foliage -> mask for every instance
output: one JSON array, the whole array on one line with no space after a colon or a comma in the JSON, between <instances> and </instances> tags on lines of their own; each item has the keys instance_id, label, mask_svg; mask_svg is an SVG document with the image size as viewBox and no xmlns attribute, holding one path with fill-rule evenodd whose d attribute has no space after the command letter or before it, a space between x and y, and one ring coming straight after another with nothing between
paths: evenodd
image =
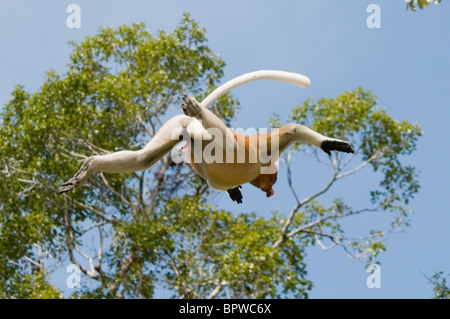
<instances>
[{"instance_id":1,"label":"foliage","mask_svg":"<svg viewBox=\"0 0 450 319\"><path fill-rule=\"evenodd\" d=\"M82 287L73 292L73 298L148 298L168 294L183 298L244 297L258 298L307 297L312 286L304 260L306 247L316 244L326 248L325 241L342 247L352 256L371 260L386 247L380 242L385 233L377 229L358 239L347 239L340 221L345 217L372 211L391 213L395 230L407 224L407 203L419 189L414 167L403 164L404 157L412 153L421 131L417 125L392 119L387 112L377 107L375 97L362 89L346 92L334 99L309 100L294 109L290 121L306 124L323 133L350 140L359 151L353 156L333 155L330 160L334 176L323 189L300 201L289 214L274 212L271 218L262 218L259 213L232 214L216 208L210 188L185 165L176 165L168 155L150 170L128 174L94 174L86 185L67 195L59 195L55 190L77 171L82 161L92 155L125 149L139 149L149 140L174 109L179 111L180 95L186 91L200 99L213 89L223 76L224 62L208 48L204 30L186 14L172 33L160 31L156 36L146 31L143 24L102 29L79 44L74 44L67 72L61 75L51 70L38 92L28 93L23 86L17 86L0 116L0 298L60 298L62 293L50 282L49 273L68 263L78 264L83 275ZM318 197L328 191L338 179L351 175L369 164L382 178L377 189L372 190L370 207L354 209L338 197L328 206L318 201ZM227 94L214 104L214 111L227 122L233 117L238 102ZM317 151L297 145L286 154L301 151L309 155ZM349 169L351 161L358 164ZM281 122L275 114L274 122Z\"/></svg>"},{"instance_id":2,"label":"foliage","mask_svg":"<svg viewBox=\"0 0 450 319\"><path fill-rule=\"evenodd\" d=\"M406 8L408 9L412 9L410 10L415 11L417 10L416 5L421 9L425 8L423 7L427 7L434 1L432 0L406 0ZM438 4L442 1L440 0L434 0L435 4Z\"/></svg>"},{"instance_id":3,"label":"foliage","mask_svg":"<svg viewBox=\"0 0 450 319\"><path fill-rule=\"evenodd\" d=\"M62 294L59 289L50 283L44 271L38 271L31 272L30 274L18 273L13 274L6 282L1 283L2 290L0 292L0 298L5 299L5 298L24 299L58 299L62 298Z\"/></svg>"},{"instance_id":4,"label":"foliage","mask_svg":"<svg viewBox=\"0 0 450 319\"><path fill-rule=\"evenodd\" d=\"M432 278L429 281L430 283L433 287L434 295L434 299L450 299L450 288L447 283L447 279L443 271L434 274Z\"/></svg>"},{"instance_id":5,"label":"foliage","mask_svg":"<svg viewBox=\"0 0 450 319\"><path fill-rule=\"evenodd\" d=\"M395 120L383 109L378 106L374 96L360 87L353 91L348 91L335 98L325 98L314 101L309 99L294 109L287 122L300 123L326 135L349 141L355 148L355 154L350 156L337 153L330 157L328 162L323 162L318 153L318 149L308 145L297 144L285 154L284 158L288 166L288 181L294 196L297 200L297 204L290 213L283 227L282 236L276 243L277 246L287 239L299 235L313 237L312 243L317 243L327 249L336 245L343 247L349 255L359 258L364 257L371 263L379 252L386 250L383 241L386 235L387 230L370 230L369 235L354 239L346 236L340 221L344 218L370 212L386 212L392 215L391 231L398 231L409 224L408 217L410 212L405 205L420 189L415 168L402 163L403 157L412 153L416 148L416 141L422 134L419 126L406 120L400 121ZM370 192L370 206L356 209L349 206L340 198L335 198L328 207L318 202L317 198L328 191L339 180L356 173L370 165L376 176L381 176L379 187ZM325 165L331 166L333 174L324 188L300 201L292 185L289 166L292 153L302 151L306 157L312 155ZM330 242L328 246L323 242Z\"/></svg>"}]
</instances>

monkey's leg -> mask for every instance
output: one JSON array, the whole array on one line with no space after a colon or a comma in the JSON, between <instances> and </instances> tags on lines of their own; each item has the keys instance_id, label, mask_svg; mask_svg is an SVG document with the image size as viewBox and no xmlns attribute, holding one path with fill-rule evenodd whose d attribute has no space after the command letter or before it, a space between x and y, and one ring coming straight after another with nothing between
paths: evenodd
<instances>
[{"instance_id":1,"label":"monkey's leg","mask_svg":"<svg viewBox=\"0 0 450 319\"><path fill-rule=\"evenodd\" d=\"M287 124L279 129L279 130L272 133L272 141L277 138L279 142L279 151L280 153L285 149L293 142L298 141L316 146L321 148L325 152L330 156L332 150L349 153L354 153L354 150L352 146L349 142L343 141L338 139L330 138L318 133L311 129L307 127L297 124Z\"/></svg>"},{"instance_id":2,"label":"monkey's leg","mask_svg":"<svg viewBox=\"0 0 450 319\"><path fill-rule=\"evenodd\" d=\"M67 192L78 187L84 183L92 172L125 173L132 172L149 168L159 160L168 152L180 141L180 137L187 124L191 119L183 115L179 115L168 120L153 137L143 149L136 151L130 151L126 150L99 156L93 156L87 159L72 179L62 185L58 192L61 193Z\"/></svg>"},{"instance_id":3,"label":"monkey's leg","mask_svg":"<svg viewBox=\"0 0 450 319\"><path fill-rule=\"evenodd\" d=\"M200 121L203 127L212 135L216 138L215 142L220 144L223 148L230 152L235 152L238 148L237 143L235 140L235 133L222 122L222 120L209 110L201 106L199 102L193 97L187 95L183 95L184 104L182 104L182 108L184 113L189 116L195 118Z\"/></svg>"}]
</instances>

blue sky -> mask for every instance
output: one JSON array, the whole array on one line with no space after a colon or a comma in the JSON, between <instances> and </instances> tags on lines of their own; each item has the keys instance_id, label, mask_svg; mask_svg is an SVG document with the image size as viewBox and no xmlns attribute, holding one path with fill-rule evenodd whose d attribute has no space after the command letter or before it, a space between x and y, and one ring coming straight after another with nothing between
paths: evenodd
<instances>
[{"instance_id":1,"label":"blue sky","mask_svg":"<svg viewBox=\"0 0 450 319\"><path fill-rule=\"evenodd\" d=\"M342 249L323 251L318 245L309 249L306 259L310 279L315 283L310 298L430 298L433 290L425 278L442 269L450 273L449 227L450 223L450 185L448 159L450 155L449 103L450 99L450 3L444 1L439 5L414 12L405 10L405 2L401 0L252 1L248 0L209 1L203 0L133 1L25 1L1 0L0 7L0 105L6 103L15 85L22 84L30 91L36 91L44 79L46 70L53 69L61 73L65 71L70 51L67 41L81 41L86 35L95 34L100 26L116 26L143 21L151 31L165 30L170 32L179 23L183 12L188 11L197 22L208 30L209 45L213 51L219 53L226 63L224 81L244 73L261 69L276 69L301 73L310 77L312 84L307 90L284 84L262 81L237 88L232 92L241 102L242 107L233 124L237 127L266 127L269 118L275 110L285 119L293 107L307 98L333 97L359 86L369 89L379 98L379 102L395 119L407 119L421 125L425 135L419 140L417 152L404 160L418 168L422 189L410 206L413 211L411 226L402 233L390 236L386 242L387 252L381 254L377 260L381 263L381 289L367 289L365 264L348 258ZM264 216L277 209L287 214L296 202L289 192L282 166L274 197L266 199L261 191L248 185L244 186L244 205L237 206L224 195L216 197L217 205L236 213L255 211ZM328 176L316 162L297 155L292 162L294 184L300 197L305 197L325 184ZM368 170L335 185L329 196L342 196L355 205L368 203L368 191L377 180ZM368 214L345 222L349 234L364 235L364 230L384 226L388 219ZM81 6L81 29L66 28L66 7L73 2ZM369 29L366 24L368 4L377 3L381 9L381 29Z\"/></svg>"}]
</instances>

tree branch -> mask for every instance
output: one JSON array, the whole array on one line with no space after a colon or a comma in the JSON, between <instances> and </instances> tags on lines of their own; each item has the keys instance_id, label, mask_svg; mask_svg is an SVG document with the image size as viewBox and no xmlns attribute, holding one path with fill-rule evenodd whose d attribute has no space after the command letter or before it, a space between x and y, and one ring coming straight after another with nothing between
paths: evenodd
<instances>
[{"instance_id":1,"label":"tree branch","mask_svg":"<svg viewBox=\"0 0 450 319\"><path fill-rule=\"evenodd\" d=\"M292 231L285 235L288 239L289 238L295 235L300 232L305 232L307 229L312 227L327 220L332 219L337 219L360 214L364 212L370 212L375 211L379 208L365 208L360 210L341 215L333 215L321 218L315 221L308 223L307 225L301 226Z\"/></svg>"},{"instance_id":2,"label":"tree branch","mask_svg":"<svg viewBox=\"0 0 450 319\"><path fill-rule=\"evenodd\" d=\"M301 203L300 202L295 190L293 187L292 182L291 165L291 156L293 152L293 151L291 148L286 154L285 156L284 156L287 168L287 173L288 185L296 200L297 204Z\"/></svg>"},{"instance_id":3,"label":"tree branch","mask_svg":"<svg viewBox=\"0 0 450 319\"><path fill-rule=\"evenodd\" d=\"M185 281L183 280L180 272L179 271L175 261L172 256L170 252L166 251L168 252L166 252L169 258L170 263L174 272L175 272L176 277L180 279L182 290L183 288L183 293L184 294L180 295L180 299L181 299L188 294L189 290L189 289L186 285Z\"/></svg>"},{"instance_id":4,"label":"tree branch","mask_svg":"<svg viewBox=\"0 0 450 319\"><path fill-rule=\"evenodd\" d=\"M101 266L102 262L103 243L103 229L101 225L99 228L99 240L98 257L98 261L94 268L98 273L102 274Z\"/></svg>"},{"instance_id":5,"label":"tree branch","mask_svg":"<svg viewBox=\"0 0 450 319\"><path fill-rule=\"evenodd\" d=\"M169 162L166 156L161 160L162 164L161 167L155 174L157 178L158 182L157 184L151 193L148 197L150 201L149 208L153 210L156 200L158 194L164 181L165 175L169 166Z\"/></svg>"},{"instance_id":6,"label":"tree branch","mask_svg":"<svg viewBox=\"0 0 450 319\"><path fill-rule=\"evenodd\" d=\"M120 285L120 281L118 280L117 279L123 277L129 270L132 265L135 261L137 257L134 252L131 252L123 261L121 266L119 270L118 276L116 276L116 280L112 283L108 284L107 287L111 295L115 298L119 298L121 297L117 292Z\"/></svg>"},{"instance_id":7,"label":"tree branch","mask_svg":"<svg viewBox=\"0 0 450 319\"><path fill-rule=\"evenodd\" d=\"M66 210L64 211L65 229L66 244L68 251L70 260L73 264L77 265L82 272L87 276L94 279L100 279L100 275L94 271L92 272L88 270L79 263L76 259L73 252L73 249L79 251L79 248L76 246L72 228L71 213Z\"/></svg>"},{"instance_id":8,"label":"tree branch","mask_svg":"<svg viewBox=\"0 0 450 319\"><path fill-rule=\"evenodd\" d=\"M225 281L220 282L222 283L217 284L213 291L208 295L207 299L213 299L225 288L228 283Z\"/></svg>"},{"instance_id":9,"label":"tree branch","mask_svg":"<svg viewBox=\"0 0 450 319\"><path fill-rule=\"evenodd\" d=\"M105 177L103 172L100 172L100 175L103 182L106 187L115 195L121 199L121 201L130 207L131 207L134 212L136 212L136 208L132 202L132 201L127 200L122 194L114 190L108 182Z\"/></svg>"},{"instance_id":10,"label":"tree branch","mask_svg":"<svg viewBox=\"0 0 450 319\"><path fill-rule=\"evenodd\" d=\"M286 235L289 227L291 224L293 220L295 215L302 206L308 203L317 197L321 195L327 191L333 184L337 179L337 173L338 173L335 169L335 172L332 178L326 186L320 191L306 198L299 202L298 203L291 212L288 218L283 227L281 236L280 237L271 247L276 248L281 244L287 239Z\"/></svg>"},{"instance_id":11,"label":"tree branch","mask_svg":"<svg viewBox=\"0 0 450 319\"><path fill-rule=\"evenodd\" d=\"M351 170L344 173L338 175L336 178L339 179L352 174L356 173L368 164L377 158L383 153L381 152L377 152L372 155L372 156L362 163L357 167Z\"/></svg>"},{"instance_id":12,"label":"tree branch","mask_svg":"<svg viewBox=\"0 0 450 319\"><path fill-rule=\"evenodd\" d=\"M332 166L334 170L334 174L332 178L329 182L323 189L316 193L306 198L301 201L299 201L294 189L293 189L291 180L290 175L291 174L289 166L290 163L289 154L286 160L288 167L288 183L291 190L296 198L297 204L293 209L289 215L283 227L281 236L271 247L276 248L283 243L283 242L297 233L316 224L321 221L314 222L299 228L295 231L288 234L289 227L292 223L295 216L301 207L310 202L317 197L323 194L328 191L335 181L342 178L355 173L377 158L383 153L377 152L372 155L372 156L362 163L357 167L351 170L344 173L339 174L343 167L347 165L349 161L346 162L344 166L339 166L340 158L336 156L332 161Z\"/></svg>"},{"instance_id":13,"label":"tree branch","mask_svg":"<svg viewBox=\"0 0 450 319\"><path fill-rule=\"evenodd\" d=\"M65 194L62 194L67 200L71 201L75 204L85 209L89 210L101 218L109 222L114 223L119 222L118 220L112 217L109 217L105 215L102 211L94 208L95 207L89 206L71 197L64 193Z\"/></svg>"},{"instance_id":14,"label":"tree branch","mask_svg":"<svg viewBox=\"0 0 450 319\"><path fill-rule=\"evenodd\" d=\"M99 155L110 154L111 152L107 150L103 149L88 142L83 139L77 138L70 135L64 132L61 132L61 134L65 135L67 138L67 140L72 141L78 144L86 147L90 150L96 155ZM60 137L60 139L64 140L64 139Z\"/></svg>"}]
</instances>

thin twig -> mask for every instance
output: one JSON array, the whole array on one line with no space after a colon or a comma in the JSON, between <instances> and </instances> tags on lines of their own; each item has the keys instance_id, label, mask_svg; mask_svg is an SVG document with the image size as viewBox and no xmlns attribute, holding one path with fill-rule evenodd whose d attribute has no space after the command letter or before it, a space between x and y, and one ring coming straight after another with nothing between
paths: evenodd
<instances>
[{"instance_id":1,"label":"thin twig","mask_svg":"<svg viewBox=\"0 0 450 319\"><path fill-rule=\"evenodd\" d=\"M132 202L128 201L123 195L112 188L105 177L103 172L100 172L100 175L102 180L104 184L112 193L120 198L122 202L131 207L132 207L133 210L135 210L135 208Z\"/></svg>"},{"instance_id":2,"label":"thin twig","mask_svg":"<svg viewBox=\"0 0 450 319\"><path fill-rule=\"evenodd\" d=\"M80 145L82 145L90 149L96 155L102 155L111 153L110 151L103 149L86 141L83 139L77 138L70 135L64 132L61 133L66 136L68 140L74 141L75 142ZM63 138L60 139L64 140Z\"/></svg>"},{"instance_id":3,"label":"thin twig","mask_svg":"<svg viewBox=\"0 0 450 319\"><path fill-rule=\"evenodd\" d=\"M87 205L65 194L62 194L64 197L70 201L73 201L73 203L92 212L103 219L109 222L119 222L119 220L115 219L116 218L106 216L101 210L96 209L93 207Z\"/></svg>"},{"instance_id":4,"label":"thin twig","mask_svg":"<svg viewBox=\"0 0 450 319\"><path fill-rule=\"evenodd\" d=\"M284 156L287 168L287 175L288 183L289 187L295 198L298 205L300 202L300 201L294 188L293 187L292 183L291 164L291 156L293 151L292 150L289 150L285 156Z\"/></svg>"},{"instance_id":5,"label":"thin twig","mask_svg":"<svg viewBox=\"0 0 450 319\"><path fill-rule=\"evenodd\" d=\"M357 211L351 212L347 214L339 215L332 215L325 217L319 219L309 223L306 225L301 226L292 231L285 235L288 239L289 238L297 234L297 233L306 231L307 229L312 227L327 220L332 219L338 219L346 217L351 216L357 215L366 212L372 212L377 210L380 208L376 207L378 208L367 208L361 209Z\"/></svg>"},{"instance_id":6,"label":"thin twig","mask_svg":"<svg viewBox=\"0 0 450 319\"><path fill-rule=\"evenodd\" d=\"M344 173L338 175L337 178L338 179L342 178L349 175L353 174L360 170L368 164L377 158L381 155L381 152L377 152L372 155L372 156L362 163L357 167L351 170Z\"/></svg>"}]
</instances>

